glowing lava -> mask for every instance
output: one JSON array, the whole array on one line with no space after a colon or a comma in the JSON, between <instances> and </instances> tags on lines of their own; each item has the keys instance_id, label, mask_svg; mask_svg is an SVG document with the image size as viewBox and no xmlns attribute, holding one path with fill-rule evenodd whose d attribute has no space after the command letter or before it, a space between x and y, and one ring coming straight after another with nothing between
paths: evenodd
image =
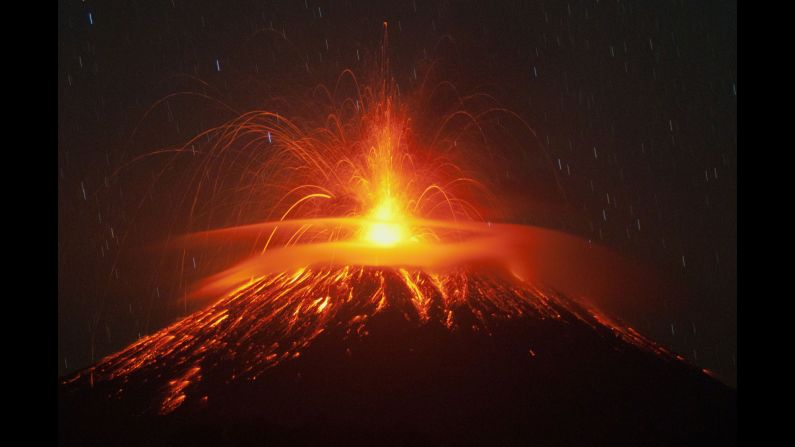
<instances>
[{"instance_id":1,"label":"glowing lava","mask_svg":"<svg viewBox=\"0 0 795 447\"><path fill-rule=\"evenodd\" d=\"M108 381L122 380L141 371L168 374L178 370L159 409L166 414L183 404L192 387L219 362L235 357L240 368L227 381L243 376L252 380L274 365L295 358L325 330L343 330L347 336L366 336L367 320L390 309L419 324L437 323L451 330L488 331L492 322L519 318L566 319L613 332L628 342L659 353L663 351L630 328L614 324L588 307L560 298L549 285L559 290L588 278L609 278L610 271L619 271L605 252L586 241L555 231L513 224L488 222L482 217L487 204L472 200L487 188L445 155L470 148L472 156L485 151L486 117L505 110L494 106L478 112L456 110L443 118L435 134L416 137L395 83L386 79L385 69L375 87L360 89L356 81L356 96L337 104L329 91L330 112L322 115L316 128L271 112L252 112L188 141L184 150L212 134L216 136L201 166L191 212L195 212L203 188L211 188L212 203L251 203L254 210L269 209L272 217L263 222L198 232L170 241L184 249L203 244L224 246L241 240L251 242L251 251L241 261L203 281L195 294L220 297L219 301L103 360L88 373ZM262 192L267 184L280 193L277 199ZM217 197L225 184L236 196Z\"/></svg>"},{"instance_id":2,"label":"glowing lava","mask_svg":"<svg viewBox=\"0 0 795 447\"><path fill-rule=\"evenodd\" d=\"M391 120L391 113L387 111L382 129L376 129L380 134L377 140L379 144L372 151L368 161L372 178L361 180L370 187L365 190L365 197L374 197L372 209L365 218L369 221L364 225L363 240L377 246L388 247L411 240L416 241L406 223L407 218L404 204L399 198L402 192L399 174L393 166L393 158L396 152L395 147L399 145L399 140L393 136L393 130Z\"/></svg>"},{"instance_id":3,"label":"glowing lava","mask_svg":"<svg viewBox=\"0 0 795 447\"><path fill-rule=\"evenodd\" d=\"M490 416L500 420L493 427L519 428L536 437L550 426L495 404L507 400L523 411L538 406L540 416L550 415L549 404L564 397L564 418L579 412L586 421L612 407L638 413L631 400L603 401L614 389L599 380L615 376L633 396L669 372L664 369L637 387L625 384L630 372L610 370L610 376L593 373L602 358L635 368L651 357L654 374L661 360L682 360L627 326L606 317L584 298L605 293L604 284L625 286L634 276L625 262L589 241L558 231L506 222L485 197L493 197L485 186L488 173L462 167L481 167L477 160L498 158L489 146L489 117L500 115L493 127L504 130L515 115L490 104L481 109L459 109L484 96L456 97L454 108L432 131L412 129L409 108L383 69L374 86L361 88L349 69L342 74L353 79L355 94L342 100L323 86L312 91L328 93L309 105L316 118L259 111L246 113L189 141L181 150L199 163L189 195L191 227L207 229L167 240L166 247L183 252L244 246L243 253L195 286L192 296L213 298L207 306L105 358L63 383L65 394L89 388L104 402L122 401L140 428L139 415L182 413L186 422L211 407L226 422L240 410L254 413L257 426L296 417L285 425L296 431L341 416L336 431L345 431L354 414L362 414L362 425L373 414L411 432L415 423L426 424L442 435L440 445L459 445L449 434L458 434L466 445L515 445L495 438L474 443L462 429ZM191 219L221 211L230 215L224 226L209 218L202 226ZM601 405L580 408L579 392L595 393ZM427 406L427 415L406 410L414 400L442 403ZM205 157L194 157L192 147L207 140ZM528 143L512 133L503 142L519 141L518 150L527 151ZM77 403L75 407L105 414L102 406ZM393 420L399 412L382 410L397 407L410 424ZM454 425L436 424L439 416L452 418ZM547 396L545 384L564 392ZM237 425L226 425L219 433L235 432ZM567 422L560 427L581 437ZM94 416L83 421L102 428ZM623 296L646 296L622 290ZM584 353L580 363L568 361ZM670 406L680 413L681 401ZM480 392L488 398L471 400ZM318 113L317 104L330 104ZM107 412L115 424L117 413Z\"/></svg>"},{"instance_id":4,"label":"glowing lava","mask_svg":"<svg viewBox=\"0 0 795 447\"><path fill-rule=\"evenodd\" d=\"M398 243L403 242L407 239L408 231L402 217L398 211L393 199L388 197L380 204L379 204L369 217L371 221L367 226L365 240L377 245L386 246L392 246Z\"/></svg>"},{"instance_id":5,"label":"glowing lava","mask_svg":"<svg viewBox=\"0 0 795 447\"><path fill-rule=\"evenodd\" d=\"M122 393L126 392L126 383L142 377L162 377L168 379L168 386L158 392L158 411L164 415L187 403L194 406L202 402L206 375L215 383L252 382L265 375L278 364L298 359L318 337L333 335L350 344L368 336L372 322L393 314L409 325L421 327L440 327L457 334L488 334L509 322L524 321L532 325L542 323L564 327L572 325L611 336L665 358L672 358L667 351L643 337L631 328L620 326L586 305L551 291L520 282L498 272L459 268L443 274L430 274L417 269L361 267L302 268L262 276L245 283L208 307L140 340L74 377L71 381L101 381Z\"/></svg>"}]
</instances>

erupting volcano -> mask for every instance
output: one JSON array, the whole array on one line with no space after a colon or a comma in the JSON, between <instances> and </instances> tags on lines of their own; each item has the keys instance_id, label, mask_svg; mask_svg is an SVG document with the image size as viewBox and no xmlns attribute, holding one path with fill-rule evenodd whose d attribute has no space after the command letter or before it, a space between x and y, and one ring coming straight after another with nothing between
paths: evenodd
<instances>
[{"instance_id":1,"label":"erupting volcano","mask_svg":"<svg viewBox=\"0 0 795 447\"><path fill-rule=\"evenodd\" d=\"M606 249L562 232L508 223L505 203L486 173L508 156L490 147L511 141L525 149L537 146L536 159L550 163L529 125L482 94L455 98L456 109L443 116L435 132L418 132L412 127L412 109L389 76L385 43L374 83L362 89L351 71L344 72L333 91L319 86L313 93L323 109L315 122L307 115L255 111L201 134L179 148L162 152L201 159L188 196L194 218L201 219L203 201L226 204L239 199L234 216L254 215L267 208L268 221L201 230L166 241L164 249L246 245L242 258L196 285L193 297L216 297L213 303L61 382L60 393L62 441L76 445L228 445L276 443L428 443L436 445L581 444L680 445L698 441L732 443L736 413L735 394L721 383L602 311L576 293L601 280L588 274L621 262ZM339 102L337 92L345 79L357 93ZM431 99L450 86L441 84L429 93L423 84L419 95ZM196 144L206 141L203 157L194 157ZM512 134L501 141L495 130Z\"/></svg>"}]
</instances>

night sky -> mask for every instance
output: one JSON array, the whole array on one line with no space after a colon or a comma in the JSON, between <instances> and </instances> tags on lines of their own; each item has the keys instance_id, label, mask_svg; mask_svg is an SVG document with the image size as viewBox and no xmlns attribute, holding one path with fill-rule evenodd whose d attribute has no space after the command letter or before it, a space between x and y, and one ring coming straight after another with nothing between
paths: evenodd
<instances>
[{"instance_id":1,"label":"night sky","mask_svg":"<svg viewBox=\"0 0 795 447\"><path fill-rule=\"evenodd\" d=\"M82 368L203 305L183 299L192 281L212 271L211 259L188 255L189 272L173 273L173 260L143 247L190 227L179 219L168 174L153 187L157 163L129 165L136 156L181 143L201 131L235 117L221 102L240 112L268 107L272 98L333 81L344 68L359 69L380 46L383 22L388 21L392 75L408 92L438 53L453 52L457 65L444 74L466 91L487 91L524 118L539 134L554 162L572 212L557 217L529 214L516 220L562 229L614 248L626 256L655 266L665 277L683 285L688 292L652 303L653 308L632 321L640 331L736 386L737 308L736 250L737 226L737 39L735 2L641 1L469 1L319 2L312 0L243 2L127 1L68 1L59 2L58 149L59 375Z\"/></svg>"}]
</instances>

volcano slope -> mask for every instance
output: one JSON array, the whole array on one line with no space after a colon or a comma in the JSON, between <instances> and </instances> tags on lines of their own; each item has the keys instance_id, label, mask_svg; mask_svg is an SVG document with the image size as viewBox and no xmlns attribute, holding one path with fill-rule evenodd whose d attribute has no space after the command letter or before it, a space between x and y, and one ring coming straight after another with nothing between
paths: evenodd
<instances>
[{"instance_id":1,"label":"volcano slope","mask_svg":"<svg viewBox=\"0 0 795 447\"><path fill-rule=\"evenodd\" d=\"M496 274L464 270L438 275L402 269L362 267L307 269L254 279L209 306L59 382L59 434L61 445L465 445L736 445L736 392L628 327L613 322L582 302Z\"/></svg>"}]
</instances>

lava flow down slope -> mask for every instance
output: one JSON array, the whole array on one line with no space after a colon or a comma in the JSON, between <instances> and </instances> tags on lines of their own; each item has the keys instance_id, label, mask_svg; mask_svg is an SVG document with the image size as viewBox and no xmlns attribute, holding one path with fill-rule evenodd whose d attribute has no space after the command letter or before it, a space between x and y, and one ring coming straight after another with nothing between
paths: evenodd
<instances>
[{"instance_id":1,"label":"lava flow down slope","mask_svg":"<svg viewBox=\"0 0 795 447\"><path fill-rule=\"evenodd\" d=\"M342 268L277 274L245 285L211 306L145 338L61 385L61 439L76 445L235 445L372 443L449 445L538 444L686 445L699 441L715 445L732 444L736 417L736 395L730 389L629 329L617 328L592 310L553 292L524 286L495 274L481 276L464 270L441 277L404 269Z\"/></svg>"},{"instance_id":2,"label":"lava flow down slope","mask_svg":"<svg viewBox=\"0 0 795 447\"><path fill-rule=\"evenodd\" d=\"M196 285L193 296L212 299L208 305L59 382L59 431L62 445L597 445L733 445L736 431L736 392L605 312L592 300L612 279L630 277L633 270L610 251L575 236L548 229L512 223L508 209L493 179L496 165L519 153L526 163L549 163L542 149L527 157L528 147L541 147L528 125L484 95L453 98L453 111L438 114L440 125L412 125L409 112L421 110L389 79L385 43L374 83L362 88L349 70L339 77L353 86L351 96L322 88L315 121L310 112L251 112L196 137L180 148L159 152L199 162L187 199L193 219L241 204L230 213L244 221L204 228L167 240L163 248L181 250L247 244L246 254ZM428 100L449 83L434 89L421 86L417 95ZM267 219L245 218L267 209Z\"/></svg>"}]
</instances>

